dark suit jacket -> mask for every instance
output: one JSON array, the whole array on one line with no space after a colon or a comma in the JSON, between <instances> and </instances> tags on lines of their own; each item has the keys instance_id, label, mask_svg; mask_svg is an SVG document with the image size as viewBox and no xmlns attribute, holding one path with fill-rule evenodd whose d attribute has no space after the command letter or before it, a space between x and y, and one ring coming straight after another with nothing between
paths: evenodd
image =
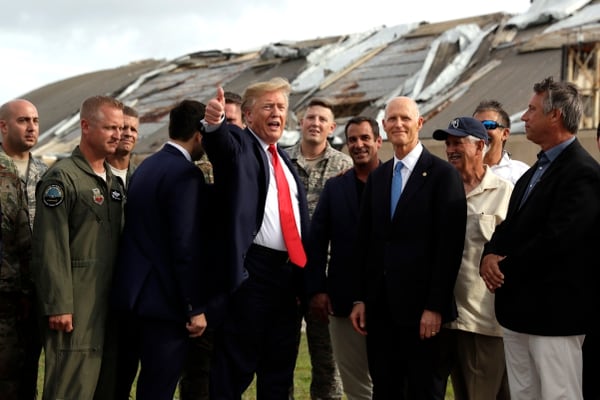
<instances>
[{"instance_id":1,"label":"dark suit jacket","mask_svg":"<svg viewBox=\"0 0 600 400\"><path fill-rule=\"evenodd\" d=\"M335 316L348 317L353 306L352 279L351 269L358 230L359 198L357 193L356 172L352 169L342 175L330 178L325 184L311 221L307 249L308 260L306 268L306 275L307 289L309 298L318 293L328 293Z\"/></svg>"},{"instance_id":2,"label":"dark suit jacket","mask_svg":"<svg viewBox=\"0 0 600 400\"><path fill-rule=\"evenodd\" d=\"M393 164L393 158L371 173L363 194L358 235L357 250L358 289L354 300L365 301L367 314L367 330L370 318L380 318L391 319L397 326L418 327L424 309L441 313L444 322L455 319L457 314L453 291L462 256L466 225L466 199L461 177L452 165L430 153L424 149L402 193L393 219L391 219L390 198Z\"/></svg>"},{"instance_id":3,"label":"dark suit jacket","mask_svg":"<svg viewBox=\"0 0 600 400\"><path fill-rule=\"evenodd\" d=\"M207 222L202 218L206 208L206 187L202 171L173 146L166 144L161 150L144 160L136 170L131 179L125 207L125 221L115 273L112 301L115 307L142 316L170 320L185 321L189 316L204 312L213 284L209 271L210 265L206 258L205 243L202 232Z\"/></svg>"},{"instance_id":4,"label":"dark suit jacket","mask_svg":"<svg viewBox=\"0 0 600 400\"><path fill-rule=\"evenodd\" d=\"M517 181L511 197L506 219L496 229L489 243L485 246L484 255L490 253L507 256L500 263L500 267L505 276L504 285L496 290L495 300L496 316L502 326L518 332L538 335L561 336L580 334L585 332L586 323L592 323L597 312L592 313L592 286L597 287L598 280L590 275L598 269L597 247L600 243L600 166L576 139L553 161L535 186L520 210L519 204L536 166L532 167Z\"/></svg>"},{"instance_id":5,"label":"dark suit jacket","mask_svg":"<svg viewBox=\"0 0 600 400\"><path fill-rule=\"evenodd\" d=\"M225 240L223 251L225 285L231 293L248 277L244 264L245 256L261 226L264 214L269 177L269 161L264 149L248 128L243 130L223 122L216 131L203 133L203 145L212 164L215 178L215 187L218 193L219 212L223 217L223 229ZM285 151L278 147L278 153L293 174L298 188L301 217L301 233L304 241L308 233L308 216L306 196L303 186Z\"/></svg>"}]
</instances>

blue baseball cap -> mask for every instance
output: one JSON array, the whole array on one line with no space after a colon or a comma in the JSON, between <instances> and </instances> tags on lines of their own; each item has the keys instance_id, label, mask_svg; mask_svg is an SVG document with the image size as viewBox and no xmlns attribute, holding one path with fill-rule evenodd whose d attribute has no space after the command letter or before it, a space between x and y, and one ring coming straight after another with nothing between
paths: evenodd
<instances>
[{"instance_id":1,"label":"blue baseball cap","mask_svg":"<svg viewBox=\"0 0 600 400\"><path fill-rule=\"evenodd\" d=\"M470 135L478 138L484 140L487 145L489 141L487 130L482 122L474 118L468 117L458 117L451 121L447 129L439 129L433 132L433 138L442 141L446 140L447 136L450 135L460 137L465 137Z\"/></svg>"}]
</instances>

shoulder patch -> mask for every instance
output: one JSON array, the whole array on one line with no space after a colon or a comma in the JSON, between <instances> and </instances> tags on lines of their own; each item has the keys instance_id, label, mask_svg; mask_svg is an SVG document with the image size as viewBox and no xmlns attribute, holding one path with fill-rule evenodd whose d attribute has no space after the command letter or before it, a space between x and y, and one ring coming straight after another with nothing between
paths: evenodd
<instances>
[{"instance_id":1,"label":"shoulder patch","mask_svg":"<svg viewBox=\"0 0 600 400\"><path fill-rule=\"evenodd\" d=\"M59 205L63 202L64 198L64 189L62 185L56 184L50 184L44 188L42 202L48 207L55 207Z\"/></svg>"}]
</instances>

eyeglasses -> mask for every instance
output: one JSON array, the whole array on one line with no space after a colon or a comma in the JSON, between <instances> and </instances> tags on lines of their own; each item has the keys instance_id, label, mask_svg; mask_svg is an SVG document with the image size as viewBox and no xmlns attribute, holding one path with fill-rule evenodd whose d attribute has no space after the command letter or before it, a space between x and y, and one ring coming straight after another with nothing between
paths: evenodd
<instances>
[{"instance_id":1,"label":"eyeglasses","mask_svg":"<svg viewBox=\"0 0 600 400\"><path fill-rule=\"evenodd\" d=\"M495 121L489 120L485 120L481 122L487 130L493 130L499 128L504 128L506 127L502 125Z\"/></svg>"}]
</instances>

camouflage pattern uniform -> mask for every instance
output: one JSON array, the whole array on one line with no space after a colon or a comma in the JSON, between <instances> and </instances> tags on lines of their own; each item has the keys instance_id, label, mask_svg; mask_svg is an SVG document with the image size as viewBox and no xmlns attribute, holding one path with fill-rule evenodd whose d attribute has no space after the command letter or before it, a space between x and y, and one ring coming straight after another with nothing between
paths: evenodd
<instances>
[{"instance_id":1,"label":"camouflage pattern uniform","mask_svg":"<svg viewBox=\"0 0 600 400\"><path fill-rule=\"evenodd\" d=\"M27 176L25 180L22 179L28 206L30 223L31 229L33 229L33 224L35 216L36 199L35 196L36 186L42 176L48 169L48 165L41 160L36 158L30 153L29 163L27 171ZM0 162L6 165L11 165L11 168L17 169L12 159L5 152L2 146L0 144Z\"/></svg>"},{"instance_id":2,"label":"camouflage pattern uniform","mask_svg":"<svg viewBox=\"0 0 600 400\"><path fill-rule=\"evenodd\" d=\"M3 255L0 270L0 396L3 400L20 399L19 392L21 388L20 382L26 357L26 344L23 339L23 332L22 319L28 315L25 299L31 294L31 284L28 266L31 244L31 231L26 200L17 169L10 162L6 155L0 156L0 202L2 206L2 214L1 225L3 248Z\"/></svg>"},{"instance_id":3,"label":"camouflage pattern uniform","mask_svg":"<svg viewBox=\"0 0 600 400\"><path fill-rule=\"evenodd\" d=\"M300 320L304 317L306 324L306 337L312 366L310 391L312 399L333 399L337 400L342 398L342 388L341 379L333 355L328 325L311 317L305 310L301 310L299 318ZM293 163L306 190L309 214L311 218L319 199L321 193L327 180L353 167L353 162L350 156L335 149L328 143L323 156L311 167L308 162L301 153L299 141L296 145L286 149Z\"/></svg>"},{"instance_id":4,"label":"camouflage pattern uniform","mask_svg":"<svg viewBox=\"0 0 600 400\"><path fill-rule=\"evenodd\" d=\"M202 171L204 175L206 183L211 184L215 183L214 182L214 177L212 167L212 165L208 158L206 154L204 154L199 160L195 162L195 163Z\"/></svg>"},{"instance_id":5,"label":"camouflage pattern uniform","mask_svg":"<svg viewBox=\"0 0 600 400\"><path fill-rule=\"evenodd\" d=\"M26 346L27 351L25 364L22 377L23 382L20 387L21 399L35 399L37 392L38 368L42 345L39 329L38 314L33 290L31 296L26 299L31 308L31 312L28 317L20 321L22 328L21 333L23 334L22 341ZM30 152L26 178L21 175L22 187L24 188L29 214L29 220L30 228L33 229L35 214L36 200L35 196L36 186L42 176L48 170L48 165L39 159L35 158ZM11 158L5 152L0 144L0 161L3 165L7 165L17 170L16 166Z\"/></svg>"}]
</instances>

